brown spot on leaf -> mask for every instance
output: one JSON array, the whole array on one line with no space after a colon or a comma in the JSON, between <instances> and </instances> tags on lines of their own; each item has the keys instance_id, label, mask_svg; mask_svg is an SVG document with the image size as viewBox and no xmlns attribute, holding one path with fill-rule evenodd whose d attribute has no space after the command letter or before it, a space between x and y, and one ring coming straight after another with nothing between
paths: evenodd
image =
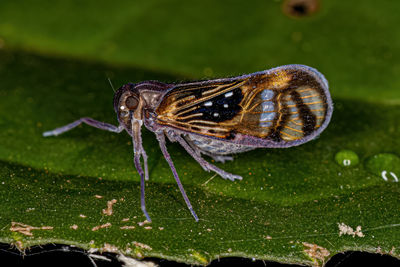
<instances>
[{"instance_id":1,"label":"brown spot on leaf","mask_svg":"<svg viewBox=\"0 0 400 267\"><path fill-rule=\"evenodd\" d=\"M319 5L319 0L285 0L282 7L284 14L288 15L290 17L296 17L298 18L303 17L310 16L317 12L319 9L320 3Z\"/></svg>"},{"instance_id":2,"label":"brown spot on leaf","mask_svg":"<svg viewBox=\"0 0 400 267\"><path fill-rule=\"evenodd\" d=\"M105 252L118 253L119 251L119 250L116 246L106 243L104 243L104 245L101 249L100 248L101 252Z\"/></svg>"},{"instance_id":3,"label":"brown spot on leaf","mask_svg":"<svg viewBox=\"0 0 400 267\"><path fill-rule=\"evenodd\" d=\"M52 230L53 228L52 226L48 226L36 227L21 223L17 222L12 222L11 224L10 231L14 232L18 232L25 235L29 236L33 236L32 230Z\"/></svg>"},{"instance_id":4,"label":"brown spot on leaf","mask_svg":"<svg viewBox=\"0 0 400 267\"><path fill-rule=\"evenodd\" d=\"M339 232L339 236L346 235L350 235L354 237L356 236L359 237L364 237L364 235L362 232L361 226L357 226L355 231L353 228L343 223L338 223Z\"/></svg>"},{"instance_id":5,"label":"brown spot on leaf","mask_svg":"<svg viewBox=\"0 0 400 267\"><path fill-rule=\"evenodd\" d=\"M139 227L140 226L143 226L150 223L148 220L146 220L142 222L138 222Z\"/></svg>"},{"instance_id":6,"label":"brown spot on leaf","mask_svg":"<svg viewBox=\"0 0 400 267\"><path fill-rule=\"evenodd\" d=\"M111 223L107 223L105 224L93 227L92 230L92 231L96 231L100 229L107 228L111 227Z\"/></svg>"},{"instance_id":7,"label":"brown spot on leaf","mask_svg":"<svg viewBox=\"0 0 400 267\"><path fill-rule=\"evenodd\" d=\"M132 244L133 245L139 248L147 250L151 250L153 249L149 246L145 244L135 241L133 241Z\"/></svg>"},{"instance_id":8,"label":"brown spot on leaf","mask_svg":"<svg viewBox=\"0 0 400 267\"><path fill-rule=\"evenodd\" d=\"M325 258L327 258L330 254L330 253L326 248L319 246L318 245L305 242L301 243L306 247L304 250L304 251L313 261L313 265L316 266L323 266L325 262Z\"/></svg>"},{"instance_id":9,"label":"brown spot on leaf","mask_svg":"<svg viewBox=\"0 0 400 267\"><path fill-rule=\"evenodd\" d=\"M125 230L135 229L137 227L133 226L123 226L119 228Z\"/></svg>"},{"instance_id":10,"label":"brown spot on leaf","mask_svg":"<svg viewBox=\"0 0 400 267\"><path fill-rule=\"evenodd\" d=\"M102 210L103 214L110 216L112 215L113 211L113 204L114 204L118 201L115 199L111 199L113 200L107 201L107 208Z\"/></svg>"}]
</instances>

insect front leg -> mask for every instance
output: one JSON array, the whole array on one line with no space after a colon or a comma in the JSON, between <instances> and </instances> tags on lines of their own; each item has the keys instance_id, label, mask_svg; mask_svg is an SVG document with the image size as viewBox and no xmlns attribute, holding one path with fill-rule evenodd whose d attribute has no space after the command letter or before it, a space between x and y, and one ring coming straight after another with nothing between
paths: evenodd
<instances>
[{"instance_id":1,"label":"insect front leg","mask_svg":"<svg viewBox=\"0 0 400 267\"><path fill-rule=\"evenodd\" d=\"M146 209L145 200L145 175L141 166L140 160L140 156L142 155L141 151L134 151L134 163L135 167L139 174L141 179L140 181L141 187L141 208L146 218L150 223L151 221L151 219ZM145 164L145 169L146 171L147 167Z\"/></svg>"},{"instance_id":2,"label":"insect front leg","mask_svg":"<svg viewBox=\"0 0 400 267\"><path fill-rule=\"evenodd\" d=\"M236 179L241 180L242 178L241 176L232 174L225 171L208 162L196 153L193 149L180 135L169 132L169 134L173 136L175 140L179 142L192 157L201 165L204 170L209 171L213 171L225 179L229 179L229 180L233 181Z\"/></svg>"},{"instance_id":3,"label":"insect front leg","mask_svg":"<svg viewBox=\"0 0 400 267\"><path fill-rule=\"evenodd\" d=\"M141 202L141 208L148 221L151 222L151 219L146 209L145 200L145 176L148 180L148 178L147 155L144 150L142 144L141 131L142 121L138 120L132 120L131 126L132 132L132 139L134 155L134 164L136 169L140 176L140 182L141 194L140 198ZM143 157L145 172L143 172L140 161L141 156ZM131 116L132 118L132 113Z\"/></svg>"},{"instance_id":4,"label":"insect front leg","mask_svg":"<svg viewBox=\"0 0 400 267\"><path fill-rule=\"evenodd\" d=\"M84 123L93 127L98 128L102 130L106 130L112 132L119 133L123 131L123 129L124 129L122 125L118 126L118 127L104 122L98 121L88 117L83 117L71 123L53 130L44 132L43 135L45 137L52 136L56 136L63 133L68 131L76 127L82 123Z\"/></svg>"}]
</instances>

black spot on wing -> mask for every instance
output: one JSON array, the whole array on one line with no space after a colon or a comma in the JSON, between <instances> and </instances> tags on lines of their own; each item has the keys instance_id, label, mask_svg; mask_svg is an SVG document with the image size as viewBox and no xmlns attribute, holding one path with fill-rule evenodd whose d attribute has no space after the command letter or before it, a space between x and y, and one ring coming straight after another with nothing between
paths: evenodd
<instances>
[{"instance_id":1,"label":"black spot on wing","mask_svg":"<svg viewBox=\"0 0 400 267\"><path fill-rule=\"evenodd\" d=\"M185 113L185 116L189 116L187 115L202 113L202 115L195 118L197 120L203 120L217 122L221 122L225 121L230 120L236 116L242 109L239 105L243 98L242 92L240 88L237 88L233 90L205 101L199 104L198 108L188 113ZM189 118L181 121L187 122L193 119ZM231 91L232 95L228 96Z\"/></svg>"},{"instance_id":2,"label":"black spot on wing","mask_svg":"<svg viewBox=\"0 0 400 267\"><path fill-rule=\"evenodd\" d=\"M229 135L225 137L227 140L233 140L234 139L236 135L236 131L235 130L231 130L229 133Z\"/></svg>"},{"instance_id":3,"label":"black spot on wing","mask_svg":"<svg viewBox=\"0 0 400 267\"><path fill-rule=\"evenodd\" d=\"M280 136L280 131L275 129L273 129L268 135L269 138L276 142L278 142L282 141L281 134Z\"/></svg>"},{"instance_id":4,"label":"black spot on wing","mask_svg":"<svg viewBox=\"0 0 400 267\"><path fill-rule=\"evenodd\" d=\"M294 91L290 93L292 98L295 101L296 105L297 109L298 107L300 117L303 122L303 128L304 136L310 135L315 129L316 123L316 116L313 114L308 105L305 104L301 98L298 92Z\"/></svg>"}]
</instances>

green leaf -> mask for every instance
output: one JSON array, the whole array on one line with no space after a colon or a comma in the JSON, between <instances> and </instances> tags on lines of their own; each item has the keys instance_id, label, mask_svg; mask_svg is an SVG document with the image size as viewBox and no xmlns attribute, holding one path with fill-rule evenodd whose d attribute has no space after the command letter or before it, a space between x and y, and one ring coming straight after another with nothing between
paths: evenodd
<instances>
[{"instance_id":1,"label":"green leaf","mask_svg":"<svg viewBox=\"0 0 400 267\"><path fill-rule=\"evenodd\" d=\"M121 69L87 63L51 59L20 53L1 52L1 76L8 78L0 82L1 106L0 132L2 143L0 148L1 166L1 210L0 241L18 244L22 248L37 244L53 242L76 245L85 248L112 249L136 257L153 256L191 263L205 264L218 257L239 256L307 264L324 261L330 256L347 249L388 253L399 256L396 246L400 232L399 221L398 183L391 181L386 182L380 177L368 172L363 164L348 168L339 166L334 159L335 153L344 148L351 150L358 154L361 162L378 153L398 151L399 123L400 112L397 106L384 105L337 99L334 116L330 126L318 139L302 146L288 149L259 149L235 156L235 161L218 165L229 171L244 176L243 181L229 182L206 172L176 144L170 144L169 149L188 194L200 218L199 224L194 221L186 207L152 133L144 132L144 146L148 151L151 181L146 185L148 211L155 222L141 226L137 225L144 220L139 201L139 180L132 163L132 150L129 136L124 133L118 135L83 126L58 137L44 138L41 133L85 115L109 122L115 122L112 106L112 92L106 80L107 73L111 73L120 79L171 79L168 76L131 69ZM51 230L39 229L31 231L32 237L11 229L13 221L36 227L51 226ZM354 229L361 225L363 237L339 234L339 225L343 223ZM307 254L309 243L329 251L320 260L317 254ZM112 199L116 199L111 216L104 215L102 211ZM108 224L109 228L95 230L96 226ZM132 225L136 229L120 229Z\"/></svg>"},{"instance_id":2,"label":"green leaf","mask_svg":"<svg viewBox=\"0 0 400 267\"><path fill-rule=\"evenodd\" d=\"M1 1L0 6L0 45L7 48L0 52L0 207L0 241L14 244L22 249L36 244L59 243L122 253L136 257L154 256L194 264L204 264L219 257L236 256L305 264L321 264L337 253L348 250L378 252L400 257L398 242L400 234L399 195L400 189L395 177L400 177L398 165L400 151L399 94L400 79L397 51L400 45L396 27L400 19L393 14L399 4L393 0L377 4L372 1L364 1L362 7L350 3L322 2L321 10L312 17L295 19L282 15L280 2L260 1L246 7L241 3L216 2L188 3L147 1L142 3L121 2L117 5L104 1L55 4L47 0L28 7L14 1ZM218 76L252 72L288 63L302 63L318 68L326 75L330 83L335 105L332 122L319 138L299 147L284 149L260 149L236 155L234 161L216 165L227 171L244 176L242 181L230 182L204 171L178 144L167 144L183 184L200 220L197 224L187 209L153 134L143 129L144 146L149 156L150 180L146 185L147 208L153 220L151 224L137 224L145 220L140 207L139 178L133 166L131 138L125 133L115 134L84 126L57 137L43 138L41 133L85 116L116 124L116 117L112 105L113 92L106 80L109 76L115 86L145 80L180 81L185 77ZM114 198L113 214L107 215L102 212ZM348 159L354 164L337 164Z\"/></svg>"}]
</instances>

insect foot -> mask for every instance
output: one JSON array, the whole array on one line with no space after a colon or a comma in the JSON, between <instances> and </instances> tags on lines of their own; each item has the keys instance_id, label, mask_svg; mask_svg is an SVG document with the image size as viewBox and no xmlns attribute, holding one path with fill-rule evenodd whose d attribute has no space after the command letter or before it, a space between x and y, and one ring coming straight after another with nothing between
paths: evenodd
<instances>
[{"instance_id":1,"label":"insect foot","mask_svg":"<svg viewBox=\"0 0 400 267\"><path fill-rule=\"evenodd\" d=\"M238 180L242 180L242 176L233 174L223 171L222 173L218 173L222 178L231 180L232 181Z\"/></svg>"}]
</instances>

